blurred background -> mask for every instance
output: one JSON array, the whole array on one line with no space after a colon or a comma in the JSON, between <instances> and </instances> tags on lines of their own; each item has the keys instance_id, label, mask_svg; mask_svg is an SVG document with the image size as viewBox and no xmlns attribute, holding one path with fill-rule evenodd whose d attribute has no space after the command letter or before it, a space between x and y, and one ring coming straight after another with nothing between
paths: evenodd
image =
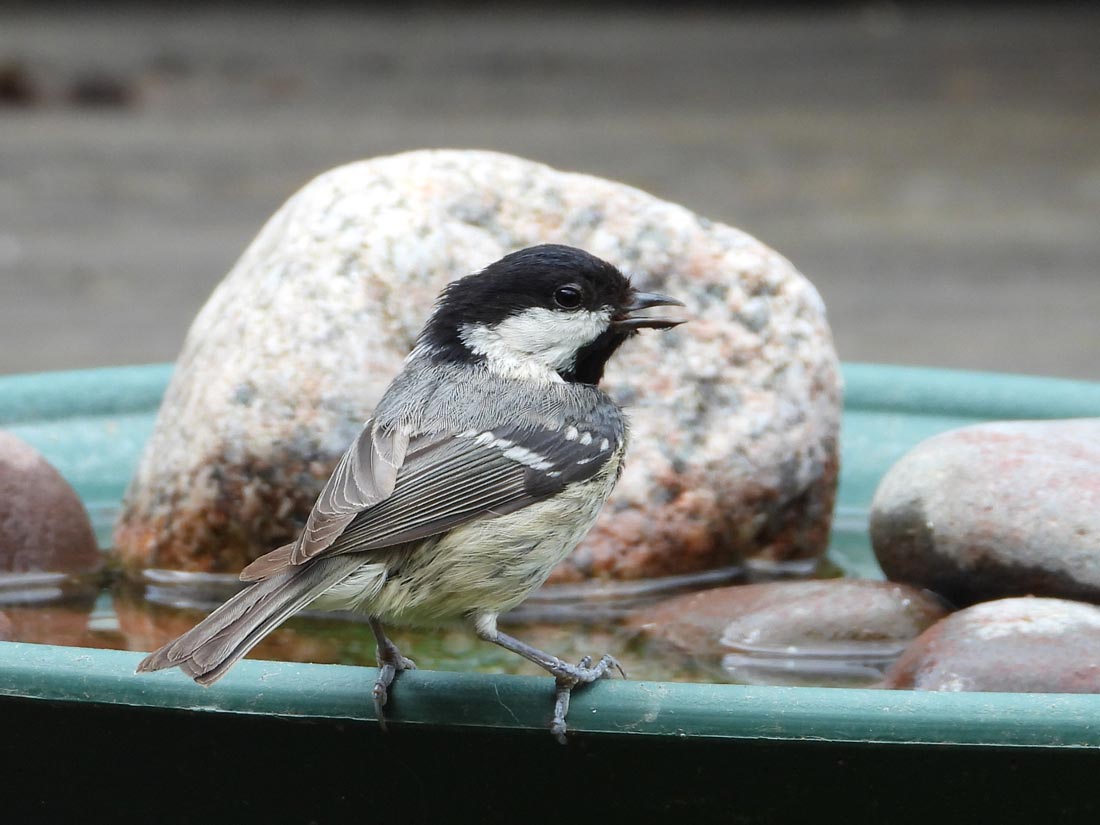
<instances>
[{"instance_id":1,"label":"blurred background","mask_svg":"<svg viewBox=\"0 0 1100 825\"><path fill-rule=\"evenodd\" d=\"M570 4L459 7L427 3L399 13L397 5L174 7L102 2L93 9L78 5L0 3L0 373L173 360L193 315L271 213L300 186L329 167L376 155L424 147L490 148L626 182L748 231L790 258L822 291L842 359L1100 378L1100 14L1084 5L940 7L910 4L695 6L660 12L618 3L594 11Z\"/></svg>"}]
</instances>

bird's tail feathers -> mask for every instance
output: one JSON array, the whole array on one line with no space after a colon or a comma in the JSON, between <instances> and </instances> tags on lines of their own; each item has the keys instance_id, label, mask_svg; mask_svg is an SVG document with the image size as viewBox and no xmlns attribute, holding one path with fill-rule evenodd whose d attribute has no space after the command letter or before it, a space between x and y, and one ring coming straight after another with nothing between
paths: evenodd
<instances>
[{"instance_id":1,"label":"bird's tail feathers","mask_svg":"<svg viewBox=\"0 0 1100 825\"><path fill-rule=\"evenodd\" d=\"M219 679L271 631L330 587L351 573L362 561L349 556L335 556L314 561L288 569L249 586L224 603L192 629L148 656L138 665L137 672L148 672L178 666L199 684L210 685Z\"/></svg>"}]
</instances>

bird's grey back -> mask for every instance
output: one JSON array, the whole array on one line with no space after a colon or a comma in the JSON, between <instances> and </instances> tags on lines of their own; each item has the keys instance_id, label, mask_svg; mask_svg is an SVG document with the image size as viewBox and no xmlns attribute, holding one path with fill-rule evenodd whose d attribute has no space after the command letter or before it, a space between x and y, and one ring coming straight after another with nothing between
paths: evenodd
<instances>
[{"instance_id":1,"label":"bird's grey back","mask_svg":"<svg viewBox=\"0 0 1100 825\"><path fill-rule=\"evenodd\" d=\"M481 365L429 364L413 361L394 379L372 414L375 424L384 428L403 427L412 435L435 432L459 433L472 429L490 429L504 425L559 430L571 426L588 426L621 439L625 437L626 421L622 411L600 388L588 384L565 382L541 385L538 393L532 393L529 382L494 375Z\"/></svg>"}]
</instances>

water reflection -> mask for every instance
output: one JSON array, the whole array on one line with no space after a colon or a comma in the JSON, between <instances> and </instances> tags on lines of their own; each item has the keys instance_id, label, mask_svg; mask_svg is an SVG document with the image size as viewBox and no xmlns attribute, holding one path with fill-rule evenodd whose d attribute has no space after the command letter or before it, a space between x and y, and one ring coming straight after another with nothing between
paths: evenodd
<instances>
[{"instance_id":1,"label":"water reflection","mask_svg":"<svg viewBox=\"0 0 1100 825\"><path fill-rule=\"evenodd\" d=\"M767 685L868 687L880 682L887 669L905 648L905 643L860 641L856 642L775 647L739 645L729 645L730 652L722 656L721 665L730 681L742 684Z\"/></svg>"},{"instance_id":2,"label":"water reflection","mask_svg":"<svg viewBox=\"0 0 1100 825\"><path fill-rule=\"evenodd\" d=\"M139 651L153 650L186 631L205 615L210 605L157 603L146 598L145 588L119 579L100 590L87 591L82 597L50 602L0 603L0 640ZM511 633L569 660L579 660L583 655L610 652L622 660L630 678L658 680L713 681L713 674L675 656L656 656L639 646L617 621L591 622L508 621ZM294 617L262 640L249 657L285 661L374 665L374 640L365 622L343 614L308 613ZM465 625L456 625L429 630L388 628L391 637L424 669L546 675L541 669L496 646L479 641Z\"/></svg>"},{"instance_id":3,"label":"water reflection","mask_svg":"<svg viewBox=\"0 0 1100 825\"><path fill-rule=\"evenodd\" d=\"M501 620L512 634L570 661L607 652L617 656L632 679L760 684L869 685L878 681L884 668L898 655L901 646L863 645L766 648L723 639L720 652L696 650L689 654L639 634L636 628L624 626L623 618L639 607L685 591L730 584L735 581L805 577L810 570L748 571L731 568L659 580L545 588L532 596L518 612ZM0 577L0 640L149 652L183 633L242 586L235 576L148 570L142 583L105 575L89 581L51 574ZM374 639L361 616L307 612L294 617L264 639L249 656L271 660L374 665ZM421 669L545 675L540 669L501 648L478 641L468 627L457 625L429 630L387 628L391 636ZM827 562L817 568L816 575L830 577L846 572Z\"/></svg>"}]
</instances>

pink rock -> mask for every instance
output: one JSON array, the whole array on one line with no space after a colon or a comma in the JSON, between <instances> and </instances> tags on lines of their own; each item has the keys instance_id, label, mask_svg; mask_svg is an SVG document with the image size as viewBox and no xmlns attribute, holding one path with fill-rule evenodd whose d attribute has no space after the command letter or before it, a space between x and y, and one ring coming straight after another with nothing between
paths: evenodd
<instances>
[{"instance_id":1,"label":"pink rock","mask_svg":"<svg viewBox=\"0 0 1100 825\"><path fill-rule=\"evenodd\" d=\"M101 558L92 527L81 501L70 485L45 459L39 452L10 433L0 431L0 573L60 572L65 573L89 572L100 566Z\"/></svg>"},{"instance_id":2,"label":"pink rock","mask_svg":"<svg viewBox=\"0 0 1100 825\"><path fill-rule=\"evenodd\" d=\"M924 632L905 652L886 675L884 687L922 690L1084 693L1100 693L1100 608L1089 604L1048 598L1011 598L979 604L953 614Z\"/></svg>"},{"instance_id":3,"label":"pink rock","mask_svg":"<svg viewBox=\"0 0 1100 825\"><path fill-rule=\"evenodd\" d=\"M938 597L908 586L879 581L837 579L721 587L676 597L633 613L628 625L697 659L719 660L727 675L738 681L779 684L847 682L869 684L881 678L883 670L913 639L947 613L947 608Z\"/></svg>"}]
</instances>

